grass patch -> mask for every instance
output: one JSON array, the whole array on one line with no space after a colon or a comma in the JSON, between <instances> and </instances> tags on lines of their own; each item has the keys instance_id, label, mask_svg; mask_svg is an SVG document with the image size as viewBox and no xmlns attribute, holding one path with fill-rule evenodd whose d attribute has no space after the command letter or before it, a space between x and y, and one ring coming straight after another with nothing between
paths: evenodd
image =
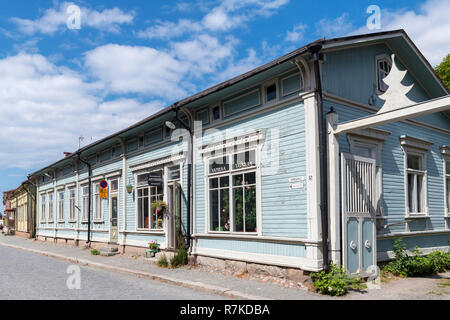
<instances>
[{"instance_id":1,"label":"grass patch","mask_svg":"<svg viewBox=\"0 0 450 320\"><path fill-rule=\"evenodd\" d=\"M331 264L328 271L323 271L315 273L311 273L311 277L313 278L313 286L316 292L323 294L334 296L340 296L344 295L348 293L349 289L360 290L366 288L364 281L359 277L351 277L346 274L343 267Z\"/></svg>"},{"instance_id":2,"label":"grass patch","mask_svg":"<svg viewBox=\"0 0 450 320\"><path fill-rule=\"evenodd\" d=\"M169 265L169 263L165 254L164 254L162 255L161 255L157 262L157 265L160 267L167 268Z\"/></svg>"},{"instance_id":3,"label":"grass patch","mask_svg":"<svg viewBox=\"0 0 450 320\"><path fill-rule=\"evenodd\" d=\"M92 255L98 255L101 253L96 249L92 249L91 252Z\"/></svg>"},{"instance_id":4,"label":"grass patch","mask_svg":"<svg viewBox=\"0 0 450 320\"><path fill-rule=\"evenodd\" d=\"M413 255L409 256L406 250L406 246L401 238L394 241L393 248L395 259L384 266L383 271L388 272L396 276L405 277L415 277L431 275L448 270L450 270L450 252L445 253L442 251L434 251L426 255L422 255L422 252L417 248L413 251Z\"/></svg>"},{"instance_id":5,"label":"grass patch","mask_svg":"<svg viewBox=\"0 0 450 320\"><path fill-rule=\"evenodd\" d=\"M188 264L188 255L186 249L182 246L180 246L177 252L173 257L170 262L171 266L174 268Z\"/></svg>"}]
</instances>

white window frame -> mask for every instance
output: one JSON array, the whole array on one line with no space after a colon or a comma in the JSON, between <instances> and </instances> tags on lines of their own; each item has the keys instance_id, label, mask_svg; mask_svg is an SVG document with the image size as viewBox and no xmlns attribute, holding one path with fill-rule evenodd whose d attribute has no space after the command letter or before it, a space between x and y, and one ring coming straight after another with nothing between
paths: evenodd
<instances>
[{"instance_id":1,"label":"white window frame","mask_svg":"<svg viewBox=\"0 0 450 320\"><path fill-rule=\"evenodd\" d=\"M450 217L450 189L448 185L446 181L450 179L450 174L446 174L448 169L447 164L449 164L450 166L450 146L445 146L445 145L441 147L441 151L443 163L443 172L444 194L444 215L445 219Z\"/></svg>"},{"instance_id":2,"label":"white window frame","mask_svg":"<svg viewBox=\"0 0 450 320\"><path fill-rule=\"evenodd\" d=\"M445 217L450 217L450 183L447 182L450 181L450 174L447 174L447 170L450 169L446 167L450 165L450 156L445 156L444 159L444 187L445 207Z\"/></svg>"},{"instance_id":3,"label":"white window frame","mask_svg":"<svg viewBox=\"0 0 450 320\"><path fill-rule=\"evenodd\" d=\"M49 192L47 195L49 200L48 211L48 222L52 222L54 221L55 207L55 193L53 192Z\"/></svg>"},{"instance_id":4,"label":"white window frame","mask_svg":"<svg viewBox=\"0 0 450 320\"><path fill-rule=\"evenodd\" d=\"M93 221L96 222L104 222L104 199L100 198L100 186L99 182L94 182L96 183L93 183L94 196L93 207ZM98 212L98 205L99 203L100 215Z\"/></svg>"},{"instance_id":5,"label":"white window frame","mask_svg":"<svg viewBox=\"0 0 450 320\"><path fill-rule=\"evenodd\" d=\"M40 195L40 207L41 211L40 220L41 223L46 223L46 215L47 217L46 210L47 207L46 202L47 196L45 193Z\"/></svg>"},{"instance_id":6,"label":"white window frame","mask_svg":"<svg viewBox=\"0 0 450 320\"><path fill-rule=\"evenodd\" d=\"M76 200L75 202L76 196L76 191L75 187L68 189L69 197L69 219L68 217L69 222L76 222Z\"/></svg>"},{"instance_id":7,"label":"white window frame","mask_svg":"<svg viewBox=\"0 0 450 320\"><path fill-rule=\"evenodd\" d=\"M404 154L404 185L405 207L405 214L406 218L423 217L429 217L428 198L428 192L427 184L428 186L427 165L427 154L433 144L427 141L407 136L401 136L400 139L401 146ZM410 212L409 203L408 174L421 175L423 175L422 196L421 194L423 211L421 212ZM408 155L419 156L421 163L421 169L419 170L409 169L407 161L408 159ZM417 177L413 186L417 186ZM417 205L417 200L414 201Z\"/></svg>"},{"instance_id":8,"label":"white window frame","mask_svg":"<svg viewBox=\"0 0 450 320\"><path fill-rule=\"evenodd\" d=\"M135 229L136 231L159 232L164 232L165 228L164 217L163 220L162 228L151 228L152 224L151 218L152 202L152 198L156 197L151 195L151 191L157 187L152 187L148 185L138 185L138 177L142 175L147 175L153 172L163 171L161 173L164 180L166 181L165 166L162 167L156 168L151 170L147 170L143 172L135 173L135 188L136 196L135 194L136 199L135 204L135 222L136 220ZM148 192L148 197L149 219L149 224L148 228L143 227L139 227L139 218L138 198L138 194L139 190L142 190L147 188ZM166 201L165 196L166 198L165 190L166 182L164 182L162 188L162 201ZM158 197L158 194L155 196Z\"/></svg>"},{"instance_id":9,"label":"white window frame","mask_svg":"<svg viewBox=\"0 0 450 320\"><path fill-rule=\"evenodd\" d=\"M58 216L57 217L57 221L60 222L65 222L64 218L64 209L65 191L64 189L61 189L57 190L57 197L58 195L57 204L58 204L57 209ZM63 196L62 200L61 198L61 193Z\"/></svg>"},{"instance_id":10,"label":"white window frame","mask_svg":"<svg viewBox=\"0 0 450 320\"><path fill-rule=\"evenodd\" d=\"M381 78L380 80L379 73L379 62L386 61L392 70L392 63L393 63L390 57L386 54L380 54L382 55L377 55L375 58L375 64L376 82L377 94L379 95L384 93L387 90L382 90L381 86L384 85L384 81L383 83ZM386 73L386 75L383 79L390 73L388 71L387 74L385 70L384 70L382 71Z\"/></svg>"},{"instance_id":11,"label":"white window frame","mask_svg":"<svg viewBox=\"0 0 450 320\"><path fill-rule=\"evenodd\" d=\"M82 207L82 216L81 221L84 222L88 222L88 218L89 212L88 213L89 207L89 200L90 202L89 193L89 188L88 184L83 184L85 185L81 185L81 189Z\"/></svg>"},{"instance_id":12,"label":"white window frame","mask_svg":"<svg viewBox=\"0 0 450 320\"><path fill-rule=\"evenodd\" d=\"M205 177L206 209L206 218L205 231L210 234L239 235L247 235L258 236L262 235L261 225L262 227L261 206L261 189L260 146L258 145L247 148L218 155L211 155L204 158ZM255 172L256 186L256 226L257 232L235 231L234 204L232 200L233 183L232 176L236 174L241 174L248 173L251 172ZM229 178L229 184L228 188L229 192L229 200L230 202L229 209L230 231L219 231L211 230L210 194L209 182L211 178L218 178L228 176ZM256 165L252 167L240 169L232 170L232 155L253 150L255 151L255 159ZM217 173L209 173L209 161L215 159L224 157L225 156L229 158L229 170Z\"/></svg>"}]
</instances>

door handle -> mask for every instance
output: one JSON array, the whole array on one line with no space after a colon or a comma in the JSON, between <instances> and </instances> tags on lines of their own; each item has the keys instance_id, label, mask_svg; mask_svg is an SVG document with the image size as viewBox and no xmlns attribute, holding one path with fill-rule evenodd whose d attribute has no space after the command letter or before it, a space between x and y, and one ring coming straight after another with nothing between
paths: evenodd
<instances>
[{"instance_id":1,"label":"door handle","mask_svg":"<svg viewBox=\"0 0 450 320\"><path fill-rule=\"evenodd\" d=\"M353 250L355 250L357 246L356 245L355 241L352 240L350 243L350 248Z\"/></svg>"},{"instance_id":2,"label":"door handle","mask_svg":"<svg viewBox=\"0 0 450 320\"><path fill-rule=\"evenodd\" d=\"M365 243L365 247L368 249L372 248L371 247L370 241L368 240L366 240Z\"/></svg>"}]
</instances>

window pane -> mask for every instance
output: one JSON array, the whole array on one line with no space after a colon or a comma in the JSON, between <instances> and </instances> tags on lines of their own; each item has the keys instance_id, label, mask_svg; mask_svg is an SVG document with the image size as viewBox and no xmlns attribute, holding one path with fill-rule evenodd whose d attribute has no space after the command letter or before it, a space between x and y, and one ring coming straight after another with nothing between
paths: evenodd
<instances>
[{"instance_id":1,"label":"window pane","mask_svg":"<svg viewBox=\"0 0 450 320\"><path fill-rule=\"evenodd\" d=\"M111 191L117 191L118 189L118 180L112 180L111 183Z\"/></svg>"},{"instance_id":2,"label":"window pane","mask_svg":"<svg viewBox=\"0 0 450 320\"><path fill-rule=\"evenodd\" d=\"M229 170L228 156L223 156L225 157L217 158L209 160L209 172L212 173L217 173L227 171Z\"/></svg>"},{"instance_id":3,"label":"window pane","mask_svg":"<svg viewBox=\"0 0 450 320\"><path fill-rule=\"evenodd\" d=\"M221 189L220 192L220 210L221 208L220 217L220 223L218 232L219 231L228 231L230 230L229 225L230 225L229 214L229 189Z\"/></svg>"},{"instance_id":4,"label":"window pane","mask_svg":"<svg viewBox=\"0 0 450 320\"><path fill-rule=\"evenodd\" d=\"M227 176L225 177L221 177L220 180L220 188L228 187L229 185L229 177Z\"/></svg>"},{"instance_id":5,"label":"window pane","mask_svg":"<svg viewBox=\"0 0 450 320\"><path fill-rule=\"evenodd\" d=\"M233 175L233 186L238 186L242 185L243 177L242 173L237 175Z\"/></svg>"},{"instance_id":6,"label":"window pane","mask_svg":"<svg viewBox=\"0 0 450 320\"><path fill-rule=\"evenodd\" d=\"M446 161L446 174L449 175L450 175L450 161Z\"/></svg>"},{"instance_id":7,"label":"window pane","mask_svg":"<svg viewBox=\"0 0 450 320\"><path fill-rule=\"evenodd\" d=\"M212 231L216 231L218 229L219 225L219 213L218 204L219 206L218 199L218 190L213 190L211 191L210 192L210 209L211 229Z\"/></svg>"},{"instance_id":8,"label":"window pane","mask_svg":"<svg viewBox=\"0 0 450 320\"><path fill-rule=\"evenodd\" d=\"M274 84L267 87L266 88L266 101L268 102L272 100L276 99L276 85Z\"/></svg>"},{"instance_id":9,"label":"window pane","mask_svg":"<svg viewBox=\"0 0 450 320\"><path fill-rule=\"evenodd\" d=\"M248 151L236 154L233 155L233 170L251 167L255 166L256 164L255 150L251 150L249 151Z\"/></svg>"},{"instance_id":10,"label":"window pane","mask_svg":"<svg viewBox=\"0 0 450 320\"><path fill-rule=\"evenodd\" d=\"M450 178L447 178L446 181L447 198L447 209L450 213Z\"/></svg>"},{"instance_id":11,"label":"window pane","mask_svg":"<svg viewBox=\"0 0 450 320\"><path fill-rule=\"evenodd\" d=\"M210 188L213 189L218 188L218 178L214 178L210 179Z\"/></svg>"},{"instance_id":12,"label":"window pane","mask_svg":"<svg viewBox=\"0 0 450 320\"><path fill-rule=\"evenodd\" d=\"M213 120L217 120L220 119L220 108L221 107L217 106L213 108Z\"/></svg>"},{"instance_id":13,"label":"window pane","mask_svg":"<svg viewBox=\"0 0 450 320\"><path fill-rule=\"evenodd\" d=\"M244 184L247 185L252 185L256 184L256 173L254 172L250 172L245 174Z\"/></svg>"},{"instance_id":14,"label":"window pane","mask_svg":"<svg viewBox=\"0 0 450 320\"><path fill-rule=\"evenodd\" d=\"M243 188L235 188L233 189L233 193L234 219L234 223L235 227L234 231L239 232L243 232L244 230L244 220L243 213L244 215L243 200Z\"/></svg>"},{"instance_id":15,"label":"window pane","mask_svg":"<svg viewBox=\"0 0 450 320\"><path fill-rule=\"evenodd\" d=\"M409 211L411 212L415 212L415 209L413 199L414 180L414 174L408 174L408 201Z\"/></svg>"},{"instance_id":16,"label":"window pane","mask_svg":"<svg viewBox=\"0 0 450 320\"><path fill-rule=\"evenodd\" d=\"M421 170L421 160L419 156L412 155L408 155L407 160L407 162L408 168L417 170Z\"/></svg>"},{"instance_id":17,"label":"window pane","mask_svg":"<svg viewBox=\"0 0 450 320\"><path fill-rule=\"evenodd\" d=\"M423 212L422 203L422 195L423 191L422 191L424 175L417 175L417 212Z\"/></svg>"},{"instance_id":18,"label":"window pane","mask_svg":"<svg viewBox=\"0 0 450 320\"><path fill-rule=\"evenodd\" d=\"M256 186L251 186L253 187L248 187L244 188L245 198L245 231L248 232L256 232Z\"/></svg>"}]
</instances>

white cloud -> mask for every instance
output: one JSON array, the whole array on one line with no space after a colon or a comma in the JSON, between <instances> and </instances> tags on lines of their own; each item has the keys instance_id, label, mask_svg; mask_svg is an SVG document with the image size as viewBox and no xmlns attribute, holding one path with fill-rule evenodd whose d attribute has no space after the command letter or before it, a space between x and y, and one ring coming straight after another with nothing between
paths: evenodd
<instances>
[{"instance_id":1,"label":"white cloud","mask_svg":"<svg viewBox=\"0 0 450 320\"><path fill-rule=\"evenodd\" d=\"M52 34L67 27L67 21L71 14L68 14L66 10L71 5L75 4L71 2L64 2L57 8L52 8L45 10L42 16L36 20L32 20L15 17L11 18L11 21L16 24L19 30L23 33L30 35L37 33L48 34ZM134 18L134 12L126 13L116 7L112 9L105 9L101 12L84 7L80 7L81 11L81 28L85 27L89 27L104 31L112 32L116 33L120 31L120 25L132 23Z\"/></svg>"},{"instance_id":2,"label":"white cloud","mask_svg":"<svg viewBox=\"0 0 450 320\"><path fill-rule=\"evenodd\" d=\"M300 23L296 25L295 25L291 31L287 31L285 39L285 41L289 42L298 43L298 42L303 40L305 31L307 29L307 25Z\"/></svg>"},{"instance_id":3,"label":"white cloud","mask_svg":"<svg viewBox=\"0 0 450 320\"><path fill-rule=\"evenodd\" d=\"M328 38L342 36L350 32L354 27L351 21L349 20L348 13L343 13L342 15L334 19L329 19L325 18L316 23L315 28L316 26L316 32L319 36L323 36Z\"/></svg>"},{"instance_id":4,"label":"white cloud","mask_svg":"<svg viewBox=\"0 0 450 320\"><path fill-rule=\"evenodd\" d=\"M31 170L60 159L63 151L75 151L78 147L78 135L101 137L126 127L159 110L163 106L161 101L142 103L135 99L120 99L106 102L96 95L97 89L96 84L89 83L83 77L69 69L55 65L41 54L20 54L0 59L0 106L0 123L3 139L0 140L0 166L4 168L13 167Z\"/></svg>"},{"instance_id":5,"label":"white cloud","mask_svg":"<svg viewBox=\"0 0 450 320\"><path fill-rule=\"evenodd\" d=\"M234 38L230 37L227 41L220 41L219 39L206 34L203 34L198 36L194 39L181 42L175 42L171 44L173 54L180 60L189 64L189 69L193 74L195 76L201 76L202 74L215 72L221 66L225 59L232 57L234 45L238 42Z\"/></svg>"},{"instance_id":6,"label":"white cloud","mask_svg":"<svg viewBox=\"0 0 450 320\"><path fill-rule=\"evenodd\" d=\"M187 64L179 61L171 54L148 47L138 46L129 46L114 44L107 44L86 53L85 58L85 63L91 74L98 79L105 85L106 89L114 93L138 93L153 96L163 97L169 99L180 98L186 94L185 90L179 86L180 82L184 76L188 69Z\"/></svg>"},{"instance_id":7,"label":"white cloud","mask_svg":"<svg viewBox=\"0 0 450 320\"><path fill-rule=\"evenodd\" d=\"M450 52L450 21L449 17L450 7L450 1L446 0L429 0L422 4L418 11L408 10L403 9L394 11L387 9L382 9L381 14L381 30L368 30L366 26L360 28L352 33L355 34L373 32L377 32L385 30L404 29L408 34L419 49L429 61L434 66L440 63L445 56Z\"/></svg>"},{"instance_id":8,"label":"white cloud","mask_svg":"<svg viewBox=\"0 0 450 320\"><path fill-rule=\"evenodd\" d=\"M247 22L260 16L267 17L276 13L278 9L288 3L290 0L224 0L218 5L209 10L199 21L180 19L176 22L170 21L163 21L159 20L153 25L144 30L137 31L137 35L142 38L155 39L153 38L163 39L176 38L186 34L208 32L226 32L236 28L243 27ZM191 4L194 6L197 4Z\"/></svg>"}]
</instances>

